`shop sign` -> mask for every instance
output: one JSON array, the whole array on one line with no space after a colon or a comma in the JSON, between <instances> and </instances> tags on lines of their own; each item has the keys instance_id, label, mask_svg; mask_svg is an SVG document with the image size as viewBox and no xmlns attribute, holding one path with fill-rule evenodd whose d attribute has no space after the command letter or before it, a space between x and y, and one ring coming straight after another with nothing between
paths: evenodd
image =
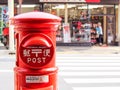
<instances>
[{"instance_id":1,"label":"shop sign","mask_svg":"<svg viewBox=\"0 0 120 90\"><path fill-rule=\"evenodd\" d=\"M92 3L96 2L100 2L100 0L84 0L87 2L91 2Z\"/></svg>"},{"instance_id":2,"label":"shop sign","mask_svg":"<svg viewBox=\"0 0 120 90\"><path fill-rule=\"evenodd\" d=\"M100 0L39 0L39 2L100 2Z\"/></svg>"}]
</instances>

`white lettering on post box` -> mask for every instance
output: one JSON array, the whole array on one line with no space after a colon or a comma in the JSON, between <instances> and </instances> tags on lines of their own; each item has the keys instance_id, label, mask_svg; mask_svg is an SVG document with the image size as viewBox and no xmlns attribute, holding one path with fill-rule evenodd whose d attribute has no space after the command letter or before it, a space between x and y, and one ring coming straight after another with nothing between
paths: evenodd
<instances>
[{"instance_id":1,"label":"white lettering on post box","mask_svg":"<svg viewBox=\"0 0 120 90\"><path fill-rule=\"evenodd\" d=\"M45 49L43 52L44 56L48 56L49 58L50 54L50 49Z\"/></svg>"},{"instance_id":2,"label":"white lettering on post box","mask_svg":"<svg viewBox=\"0 0 120 90\"><path fill-rule=\"evenodd\" d=\"M35 67L44 65L48 63L51 59L53 55L53 48L46 47L42 47L38 46L39 47L36 46L32 46L34 47L33 49L31 45L30 47L23 48L22 53L22 55L21 55L24 62L29 65L31 66L35 66Z\"/></svg>"},{"instance_id":3,"label":"white lettering on post box","mask_svg":"<svg viewBox=\"0 0 120 90\"><path fill-rule=\"evenodd\" d=\"M32 52L31 53L35 54L36 57L38 57L38 54L42 53L42 49L32 49Z\"/></svg>"},{"instance_id":4,"label":"white lettering on post box","mask_svg":"<svg viewBox=\"0 0 120 90\"><path fill-rule=\"evenodd\" d=\"M23 55L26 56L30 56L30 50L25 49L24 51L23 49Z\"/></svg>"},{"instance_id":5,"label":"white lettering on post box","mask_svg":"<svg viewBox=\"0 0 120 90\"><path fill-rule=\"evenodd\" d=\"M50 57L50 49L44 49L42 50L42 49L31 49L31 50L27 50L25 49L25 50L23 50L23 55L24 55L24 57L26 57L27 58L27 63L31 63L32 62L32 63L46 63L46 59L47 57ZM42 55L43 57L38 57ZM34 56L34 57L30 57L30 56ZM31 52L30 51L31 51ZM42 54L43 54L43 55Z\"/></svg>"},{"instance_id":6,"label":"white lettering on post box","mask_svg":"<svg viewBox=\"0 0 120 90\"><path fill-rule=\"evenodd\" d=\"M45 63L45 58L27 58L27 62L28 64L32 62L33 63L43 63L41 62Z\"/></svg>"}]
</instances>

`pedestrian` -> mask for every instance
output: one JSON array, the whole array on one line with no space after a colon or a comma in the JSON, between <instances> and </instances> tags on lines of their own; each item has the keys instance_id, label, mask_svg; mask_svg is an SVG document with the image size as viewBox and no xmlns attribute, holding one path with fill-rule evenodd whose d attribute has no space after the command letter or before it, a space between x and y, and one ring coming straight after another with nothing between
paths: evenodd
<instances>
[{"instance_id":1,"label":"pedestrian","mask_svg":"<svg viewBox=\"0 0 120 90\"><path fill-rule=\"evenodd\" d=\"M3 35L4 37L3 42L4 46L8 49L9 43L9 22L8 24L7 22L6 27L3 28Z\"/></svg>"},{"instance_id":2,"label":"pedestrian","mask_svg":"<svg viewBox=\"0 0 120 90\"><path fill-rule=\"evenodd\" d=\"M101 22L98 22L96 29L98 37L99 45L101 46L103 43L103 31Z\"/></svg>"}]
</instances>

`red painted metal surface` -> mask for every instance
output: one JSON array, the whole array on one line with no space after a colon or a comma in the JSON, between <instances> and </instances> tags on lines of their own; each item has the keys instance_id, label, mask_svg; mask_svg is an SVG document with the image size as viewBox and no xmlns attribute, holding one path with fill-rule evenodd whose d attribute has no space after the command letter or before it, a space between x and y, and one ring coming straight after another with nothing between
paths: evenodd
<instances>
[{"instance_id":1,"label":"red painted metal surface","mask_svg":"<svg viewBox=\"0 0 120 90\"><path fill-rule=\"evenodd\" d=\"M17 60L16 61L16 67L14 68L15 76L15 90L57 90L57 73L58 69L57 69L55 61L56 55L55 49L56 47L56 31L58 28L59 23L60 25L61 18L58 17L51 14L46 13L42 12L31 12L22 14L16 16L11 20L13 25L15 26L16 40L17 45L16 48L17 48L16 53Z\"/></svg>"}]
</instances>

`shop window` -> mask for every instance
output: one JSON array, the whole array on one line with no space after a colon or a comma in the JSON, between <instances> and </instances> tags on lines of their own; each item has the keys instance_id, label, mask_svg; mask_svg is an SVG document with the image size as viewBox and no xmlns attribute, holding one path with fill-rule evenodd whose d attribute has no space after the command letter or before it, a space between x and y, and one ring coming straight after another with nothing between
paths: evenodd
<instances>
[{"instance_id":1,"label":"shop window","mask_svg":"<svg viewBox=\"0 0 120 90\"><path fill-rule=\"evenodd\" d=\"M107 26L106 24L107 28L107 37L108 35L107 40L108 44L113 44L114 43L115 35L116 31L115 33L115 26L114 28L115 24L115 16L110 15L112 16L107 16Z\"/></svg>"},{"instance_id":2,"label":"shop window","mask_svg":"<svg viewBox=\"0 0 120 90\"><path fill-rule=\"evenodd\" d=\"M113 10L115 10L114 7L107 7L107 14L114 14L115 11Z\"/></svg>"},{"instance_id":3,"label":"shop window","mask_svg":"<svg viewBox=\"0 0 120 90\"><path fill-rule=\"evenodd\" d=\"M115 5L88 5L88 7L90 11L91 14L93 15L97 15L100 14L98 15L107 14L114 14L114 9L115 11L114 6ZM104 8L106 8L106 12L105 13Z\"/></svg>"},{"instance_id":4,"label":"shop window","mask_svg":"<svg viewBox=\"0 0 120 90\"><path fill-rule=\"evenodd\" d=\"M88 7L91 15L92 14L103 14L103 5L88 5Z\"/></svg>"},{"instance_id":5,"label":"shop window","mask_svg":"<svg viewBox=\"0 0 120 90\"><path fill-rule=\"evenodd\" d=\"M81 4L77 5L73 14L76 14L74 16L76 17L72 19L71 24L72 28L71 26L71 34L72 42L90 42L90 32L91 24L89 20L90 20L90 16L89 12L87 8L87 5L84 4L83 6L83 4L79 5Z\"/></svg>"},{"instance_id":6,"label":"shop window","mask_svg":"<svg viewBox=\"0 0 120 90\"><path fill-rule=\"evenodd\" d=\"M67 40L65 36L64 38L65 34L67 36L64 32L65 30L67 31L69 29L70 33L70 38L71 42L79 42L77 43L85 42L89 42L93 43L93 44L97 42L96 39L97 35L95 35L96 33L94 29L94 25L97 25L98 22L102 23L102 29L103 27L103 16L106 15L113 15L114 13L114 5L95 5L79 4L69 4L68 7L68 27L70 27L67 29L65 29L66 25L64 25L65 19L64 21L65 13L64 4L45 4L44 9L45 12L51 13L55 15L60 16L62 19L61 25L59 27L56 33L57 38L56 38L57 40L55 41L60 42L65 42L63 41Z\"/></svg>"}]
</instances>

